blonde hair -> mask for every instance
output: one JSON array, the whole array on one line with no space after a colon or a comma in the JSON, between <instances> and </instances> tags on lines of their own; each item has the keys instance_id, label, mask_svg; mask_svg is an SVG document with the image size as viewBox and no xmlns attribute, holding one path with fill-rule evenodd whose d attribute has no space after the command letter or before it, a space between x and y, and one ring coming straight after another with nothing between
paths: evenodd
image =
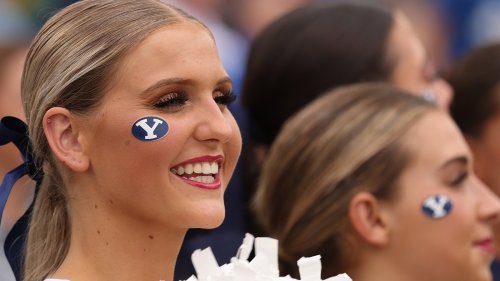
<instances>
[{"instance_id":1,"label":"blonde hair","mask_svg":"<svg viewBox=\"0 0 500 281\"><path fill-rule=\"evenodd\" d=\"M345 234L349 227L348 206L353 196L360 191L366 191L383 200L390 200L396 195L395 186L399 176L411 159L409 152L405 150L401 143L402 138L410 127L427 112L435 106L417 97L383 84L366 84L341 88L327 93L289 119L273 144L263 170L254 202L256 214L268 234L279 239L280 257L283 273L296 276L296 260L303 256L322 255L325 276L331 276L343 272L348 263L349 245L346 245Z\"/></svg>"},{"instance_id":2,"label":"blonde hair","mask_svg":"<svg viewBox=\"0 0 500 281\"><path fill-rule=\"evenodd\" d=\"M85 115L90 113L99 103L113 79L125 55L143 41L149 34L163 27L186 21L194 22L205 28L201 23L177 8L152 0L84 0L67 7L52 17L43 27L34 40L29 51L22 79L22 98L29 128L30 137L37 161L43 164L44 179L35 203L28 234L24 272L24 281L40 281L52 273L60 266L68 251L71 233L65 189L61 174L51 153L42 126L42 120L46 111L52 107L58 106L66 108L75 114Z\"/></svg>"}]
</instances>

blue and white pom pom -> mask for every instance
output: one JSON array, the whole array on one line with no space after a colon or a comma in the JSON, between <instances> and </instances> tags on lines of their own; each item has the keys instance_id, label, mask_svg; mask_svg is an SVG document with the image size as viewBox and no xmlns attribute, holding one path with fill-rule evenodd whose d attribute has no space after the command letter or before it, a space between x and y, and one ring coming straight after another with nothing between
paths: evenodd
<instances>
[{"instance_id":1,"label":"blue and white pom pom","mask_svg":"<svg viewBox=\"0 0 500 281\"><path fill-rule=\"evenodd\" d=\"M243 243L240 247L236 256L232 258L230 263L219 267L211 249L197 250L192 254L192 261L198 277L192 276L185 281L232 281L236 280L241 281L322 281L321 276L321 258L319 255L311 257L303 257L297 261L301 280L294 279L289 276L279 277L278 258L278 240L265 237L254 238L251 234L246 234ZM340 274L323 281L352 281L352 279L346 274ZM255 240L255 256L249 263L248 259L253 247Z\"/></svg>"}]
</instances>

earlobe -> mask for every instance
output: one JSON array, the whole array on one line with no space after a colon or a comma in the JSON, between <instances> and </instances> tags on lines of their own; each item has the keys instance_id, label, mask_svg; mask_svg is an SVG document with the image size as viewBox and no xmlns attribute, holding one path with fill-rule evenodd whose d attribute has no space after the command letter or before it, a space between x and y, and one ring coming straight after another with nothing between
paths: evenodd
<instances>
[{"instance_id":1,"label":"earlobe","mask_svg":"<svg viewBox=\"0 0 500 281\"><path fill-rule=\"evenodd\" d=\"M79 138L79 132L76 127L74 118L69 110L61 107L53 107L46 112L43 119L43 128L50 147L56 158L72 170L78 172L82 172L88 169L89 161L82 148Z\"/></svg>"},{"instance_id":2,"label":"earlobe","mask_svg":"<svg viewBox=\"0 0 500 281\"><path fill-rule=\"evenodd\" d=\"M377 246L383 246L388 244L389 237L389 233L386 220L383 216L379 200L371 194L367 192L361 192L354 196L350 203L349 210L349 218L357 236L368 243Z\"/></svg>"}]
</instances>

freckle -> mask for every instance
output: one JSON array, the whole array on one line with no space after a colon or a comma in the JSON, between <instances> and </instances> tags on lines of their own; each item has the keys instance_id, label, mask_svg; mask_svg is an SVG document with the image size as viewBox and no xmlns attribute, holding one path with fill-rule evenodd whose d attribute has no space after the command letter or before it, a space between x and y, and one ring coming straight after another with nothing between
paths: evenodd
<instances>
[{"instance_id":1,"label":"freckle","mask_svg":"<svg viewBox=\"0 0 500 281\"><path fill-rule=\"evenodd\" d=\"M151 239L154 239L154 236L152 235L147 236Z\"/></svg>"},{"instance_id":2,"label":"freckle","mask_svg":"<svg viewBox=\"0 0 500 281\"><path fill-rule=\"evenodd\" d=\"M112 204L113 204L113 200L109 200L109 203Z\"/></svg>"},{"instance_id":3,"label":"freckle","mask_svg":"<svg viewBox=\"0 0 500 281\"><path fill-rule=\"evenodd\" d=\"M106 242L106 246L110 245L108 244L110 243Z\"/></svg>"},{"instance_id":4,"label":"freckle","mask_svg":"<svg viewBox=\"0 0 500 281\"><path fill-rule=\"evenodd\" d=\"M146 252L146 249L143 249L144 252Z\"/></svg>"},{"instance_id":5,"label":"freckle","mask_svg":"<svg viewBox=\"0 0 500 281\"><path fill-rule=\"evenodd\" d=\"M100 230L97 230L97 234L100 235L101 234Z\"/></svg>"},{"instance_id":6,"label":"freckle","mask_svg":"<svg viewBox=\"0 0 500 281\"><path fill-rule=\"evenodd\" d=\"M98 209L98 205L96 204L94 205L95 209Z\"/></svg>"}]
</instances>

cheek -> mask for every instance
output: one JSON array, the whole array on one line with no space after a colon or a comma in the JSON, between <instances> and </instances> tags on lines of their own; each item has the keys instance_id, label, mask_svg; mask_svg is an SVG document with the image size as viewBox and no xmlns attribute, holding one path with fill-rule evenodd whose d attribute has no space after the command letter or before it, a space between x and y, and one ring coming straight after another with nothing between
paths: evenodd
<instances>
[{"instance_id":1,"label":"cheek","mask_svg":"<svg viewBox=\"0 0 500 281\"><path fill-rule=\"evenodd\" d=\"M114 177L119 181L126 176L122 171L136 171L138 175L142 175L146 176L153 173L159 169L168 170L170 157L175 150L180 145L177 136L178 132L170 128L167 134L161 139L150 141L144 141L139 139L133 135L134 122L139 119L123 120L118 120L108 120L99 127L95 127L96 133L91 137L95 140L89 145L91 161L96 171L102 171L107 174L106 177Z\"/></svg>"},{"instance_id":2,"label":"cheek","mask_svg":"<svg viewBox=\"0 0 500 281\"><path fill-rule=\"evenodd\" d=\"M457 240L470 239L469 236L472 231L474 211L470 208L470 204L462 198L448 194L449 204L434 204L430 209L425 202L436 194L430 194L427 196L423 196L417 201L405 208L406 215L399 216L400 221L403 225L399 227L402 232L410 237L414 237L414 233L419 233L422 242L432 246L431 248L436 247L440 248L445 247L451 243L456 247L461 245L457 243Z\"/></svg>"},{"instance_id":3,"label":"cheek","mask_svg":"<svg viewBox=\"0 0 500 281\"><path fill-rule=\"evenodd\" d=\"M233 132L233 134L230 141L230 145L232 148L232 149L236 155L236 158L238 158L241 152L242 146L242 138L240 130L236 122L233 117L232 121L232 125L231 125Z\"/></svg>"},{"instance_id":4,"label":"cheek","mask_svg":"<svg viewBox=\"0 0 500 281\"><path fill-rule=\"evenodd\" d=\"M475 215L475 211L470 203L467 199L460 196L449 196L452 204L452 210L445 216L439 219L435 219L422 215L425 224L428 228L427 238L431 247L436 254L441 255L445 259L455 260L459 256L466 257L469 253L476 225Z\"/></svg>"},{"instance_id":5,"label":"cheek","mask_svg":"<svg viewBox=\"0 0 500 281\"><path fill-rule=\"evenodd\" d=\"M457 266L466 265L466 261L469 257L472 238L472 233L474 230L474 223L471 215L472 210L454 198L451 198L453 206L451 212L447 215L438 219L432 218L425 214L422 210L422 205L418 204L413 210L408 210L408 218L401 217L403 224L399 227L398 240L396 247L399 252L403 255L407 255L408 252L413 252L412 256L401 258L408 261L411 266L425 268L430 271L435 270L434 264L439 263ZM443 272L449 270L443 268ZM433 264L429 269L429 264Z\"/></svg>"},{"instance_id":6,"label":"cheek","mask_svg":"<svg viewBox=\"0 0 500 281\"><path fill-rule=\"evenodd\" d=\"M242 146L242 139L240 131L238 126L235 120L231 116L231 124L232 132L233 132L231 137L227 144L227 155L228 165L231 169L231 174L234 169L239 158L241 152Z\"/></svg>"}]
</instances>

